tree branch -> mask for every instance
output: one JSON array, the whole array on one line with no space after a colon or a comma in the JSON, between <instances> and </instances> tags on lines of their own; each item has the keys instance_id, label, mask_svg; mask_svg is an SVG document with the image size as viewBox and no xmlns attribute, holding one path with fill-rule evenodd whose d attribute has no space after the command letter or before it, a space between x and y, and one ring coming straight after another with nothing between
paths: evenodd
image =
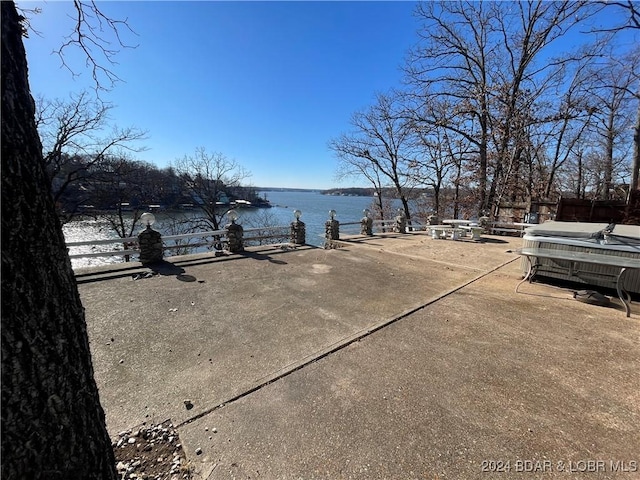
<instances>
[{"instance_id":1,"label":"tree branch","mask_svg":"<svg viewBox=\"0 0 640 480\"><path fill-rule=\"evenodd\" d=\"M79 48L86 58L86 64L90 70L97 90L110 90L120 79L112 67L116 65L115 57L120 48L136 48L137 46L125 44L120 33L124 30L137 35L128 24L128 20L115 20L108 17L99 10L94 0L88 2L81 0L74 0L74 6L77 13L76 22L74 30L66 39L56 52L60 58L63 66L69 70L73 76L77 75L68 64L65 57L65 52L71 47ZM109 40L108 35L115 37L115 42ZM117 47L113 48L112 43L116 43Z\"/></svg>"}]
</instances>

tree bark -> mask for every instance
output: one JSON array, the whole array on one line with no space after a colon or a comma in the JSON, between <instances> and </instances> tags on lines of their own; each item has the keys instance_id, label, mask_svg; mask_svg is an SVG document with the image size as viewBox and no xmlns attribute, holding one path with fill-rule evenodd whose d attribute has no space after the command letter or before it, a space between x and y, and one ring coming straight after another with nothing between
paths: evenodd
<instances>
[{"instance_id":1,"label":"tree bark","mask_svg":"<svg viewBox=\"0 0 640 480\"><path fill-rule=\"evenodd\" d=\"M14 3L2 1L1 5L2 37L2 219L2 359L1 416L2 420L1 475L3 479L116 479L114 456L94 378L84 314L45 172L40 143L35 124L35 111L29 88L27 63L22 38L22 27Z\"/></svg>"},{"instance_id":2,"label":"tree bark","mask_svg":"<svg viewBox=\"0 0 640 480\"><path fill-rule=\"evenodd\" d=\"M637 113L633 139L634 151L632 163L630 185L628 197L629 204L632 196L632 192L639 189L640 161L640 94L637 95L639 103Z\"/></svg>"}]
</instances>

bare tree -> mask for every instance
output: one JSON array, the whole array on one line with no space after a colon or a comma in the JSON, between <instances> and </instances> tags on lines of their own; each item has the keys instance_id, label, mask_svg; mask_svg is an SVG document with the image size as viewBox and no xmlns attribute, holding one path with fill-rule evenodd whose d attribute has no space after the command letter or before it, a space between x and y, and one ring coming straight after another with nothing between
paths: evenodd
<instances>
[{"instance_id":1,"label":"bare tree","mask_svg":"<svg viewBox=\"0 0 640 480\"><path fill-rule=\"evenodd\" d=\"M336 173L336 179L339 181L349 178L363 178L371 184L374 189L375 195L374 211L380 219L384 219L385 206L384 203L384 182L383 175L377 166L366 158L353 155L354 151L362 151L360 150L353 150L347 146L351 143L350 137L343 133L340 137L329 142L329 148L334 151L335 155L339 160L338 167Z\"/></svg>"},{"instance_id":2,"label":"bare tree","mask_svg":"<svg viewBox=\"0 0 640 480\"><path fill-rule=\"evenodd\" d=\"M548 92L558 71L574 58L550 59L543 54L554 43L580 22L597 11L585 2L547 2L530 0L526 2L506 3L465 2L431 2L418 5L417 14L422 23L420 31L421 43L410 55L407 68L408 78L418 105L430 103L437 99L445 99L452 107L435 119L420 114L425 109L416 108L416 120L445 128L465 138L476 150L477 165L476 170L479 193L479 212L492 205L495 211L502 197L511 194L511 188L519 183L518 179L528 142L527 131L536 116L531 113L535 106Z\"/></svg>"},{"instance_id":3,"label":"bare tree","mask_svg":"<svg viewBox=\"0 0 640 480\"><path fill-rule=\"evenodd\" d=\"M599 0L598 2L603 8L616 9L621 10L627 14L626 21L607 29L597 28L593 32L611 32L615 34L630 30L640 30L640 7L637 1L633 0L621 0L617 1L607 0ZM627 201L631 202L632 193L640 188L639 184L640 170L640 87L631 93L637 101L636 122L635 120L633 141L634 151L631 169L631 173L630 186ZM638 78L639 73L635 71L634 76Z\"/></svg>"},{"instance_id":4,"label":"bare tree","mask_svg":"<svg viewBox=\"0 0 640 480\"><path fill-rule=\"evenodd\" d=\"M608 7L611 9L619 9L627 14L626 21L623 23L610 28L600 28L593 30L600 32L604 31L607 32L614 32L616 33L625 30L629 30L640 29L640 7L636 0L598 0L597 2L603 7Z\"/></svg>"},{"instance_id":5,"label":"bare tree","mask_svg":"<svg viewBox=\"0 0 640 480\"><path fill-rule=\"evenodd\" d=\"M155 168L140 161L133 160L122 154L107 157L101 162L99 170L92 174L90 180L85 184L90 191L91 197L100 214L100 218L107 222L111 231L115 232L120 238L128 238L134 236L139 224L141 214L148 210L148 205L154 201L154 184L149 180L150 174ZM126 241L123 245L125 250L131 247ZM130 260L129 256L125 256L125 262Z\"/></svg>"},{"instance_id":6,"label":"bare tree","mask_svg":"<svg viewBox=\"0 0 640 480\"><path fill-rule=\"evenodd\" d=\"M130 34L136 35L129 25L127 19L121 20L108 17L97 6L96 1L73 0L76 13L76 22L74 30L68 36L56 52L60 58L62 65L67 68L72 75L78 75L74 68L67 63L65 52L76 47L82 52L95 84L96 90L110 90L120 79L113 69L116 63L115 58L121 48L136 48L136 45L129 44L123 36Z\"/></svg>"},{"instance_id":7,"label":"bare tree","mask_svg":"<svg viewBox=\"0 0 640 480\"><path fill-rule=\"evenodd\" d=\"M443 214L441 202L441 191L453 181L457 186L460 178L460 170L456 167L461 165L460 159L459 142L455 147L450 137L453 133L445 128L437 126L434 122L422 122L422 125L413 129L413 160L410 164L411 174L419 184L430 187L433 191L433 210L439 215ZM429 107L434 113L436 102L432 102ZM428 118L437 118L441 113L430 114ZM446 108L445 104L440 103L440 108Z\"/></svg>"},{"instance_id":8,"label":"bare tree","mask_svg":"<svg viewBox=\"0 0 640 480\"><path fill-rule=\"evenodd\" d=\"M206 230L219 230L225 215L229 208L229 195L232 189L239 187L250 175L239 163L220 153L208 153L204 147L196 148L194 155L187 155L175 162L175 171L192 200L203 214L201 218L201 227Z\"/></svg>"},{"instance_id":9,"label":"bare tree","mask_svg":"<svg viewBox=\"0 0 640 480\"><path fill-rule=\"evenodd\" d=\"M615 58L612 54L606 61L599 65L594 65L591 71L593 81L589 89L589 94L593 97L594 107L594 113L593 132L598 141L600 148L602 170L598 194L600 199L608 199L613 191L614 187L613 180L618 168L632 167L625 161L635 142L634 136L637 135L637 125L634 133L634 114L640 107L640 97L637 93L640 89L639 75L640 55L636 52L621 58Z\"/></svg>"},{"instance_id":10,"label":"bare tree","mask_svg":"<svg viewBox=\"0 0 640 480\"><path fill-rule=\"evenodd\" d=\"M490 116L490 71L492 59L496 54L491 43L493 32L493 12L485 3L465 2L425 2L418 5L415 13L422 24L419 30L420 43L409 55L406 70L409 82L413 87L414 98L413 117L418 129L420 123L449 129L453 134L462 136L476 147L478 161L476 170L479 194L479 212L487 208L488 149L491 129ZM427 106L437 100L443 100L452 107L446 111L440 111L437 117L425 113L434 113Z\"/></svg>"},{"instance_id":11,"label":"bare tree","mask_svg":"<svg viewBox=\"0 0 640 480\"><path fill-rule=\"evenodd\" d=\"M411 219L408 201L411 192L416 185L416 181L409 173L411 160L407 155L410 144L411 128L406 116L400 113L401 106L398 96L393 94L377 96L377 102L365 112L357 112L352 116L351 123L355 131L330 141L329 148L333 150L342 165L342 171L362 175L374 184L378 191L379 201L382 202L382 181L392 186L401 202L406 219ZM382 203L378 204L382 209Z\"/></svg>"},{"instance_id":12,"label":"bare tree","mask_svg":"<svg viewBox=\"0 0 640 480\"><path fill-rule=\"evenodd\" d=\"M532 113L541 99L545 99L550 87L556 88L557 84L554 80L562 69L575 60L572 53L541 62L542 53L552 44L561 38L574 27L594 13L585 2L552 2L530 1L515 3L515 14L503 9L496 15L498 30L502 36L506 61L499 63L495 78L496 96L493 134L496 151L495 173L489 194L493 201L495 213L499 207L500 202L506 190L517 183L518 178L514 173L519 171L520 164L524 159L524 150L528 147L527 129L531 122L539 121ZM577 58L584 58L583 53Z\"/></svg>"},{"instance_id":13,"label":"bare tree","mask_svg":"<svg viewBox=\"0 0 640 480\"><path fill-rule=\"evenodd\" d=\"M591 64L599 53L597 44L595 48L590 46L576 51L576 61L562 64L562 68L556 72L555 78L548 81L548 88L559 93L555 95L544 95L526 112L526 120L522 128L522 161L519 169L514 170L515 176L524 177L523 188L526 192L525 197L529 200L549 200L554 195L560 194L561 189L557 180L563 169L572 168L571 159L581 158L578 154L584 149L586 133L595 112L595 106L588 89L591 79Z\"/></svg>"},{"instance_id":14,"label":"bare tree","mask_svg":"<svg viewBox=\"0 0 640 480\"><path fill-rule=\"evenodd\" d=\"M52 186L54 201L58 209L58 213L63 222L68 222L75 216L79 205L85 202L78 187L74 189L74 195L68 195L68 189L86 180L107 157L125 152L139 152L145 149L134 144L139 141L145 139L146 132L133 127L120 128L108 125L109 112L113 107L97 99L93 99L89 93L84 91L71 97L68 101L38 98L36 102L36 122L43 146L43 157Z\"/></svg>"}]
</instances>

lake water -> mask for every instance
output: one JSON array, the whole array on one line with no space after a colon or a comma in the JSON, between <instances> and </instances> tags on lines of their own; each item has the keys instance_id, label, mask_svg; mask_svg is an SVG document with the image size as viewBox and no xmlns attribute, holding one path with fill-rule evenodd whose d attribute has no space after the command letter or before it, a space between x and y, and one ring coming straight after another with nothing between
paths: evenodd
<instances>
[{"instance_id":1,"label":"lake water","mask_svg":"<svg viewBox=\"0 0 640 480\"><path fill-rule=\"evenodd\" d=\"M336 210L336 219L342 223L361 220L364 208L371 208L375 197L343 196L324 195L314 192L263 192L274 207L267 210L274 214L279 221L279 225L286 225L294 220L293 211L298 208L302 213L300 220L305 223L307 234L307 243L318 246L323 244L324 237L324 226L329 217L329 210ZM246 213L253 214L252 210Z\"/></svg>"},{"instance_id":2,"label":"lake water","mask_svg":"<svg viewBox=\"0 0 640 480\"><path fill-rule=\"evenodd\" d=\"M306 240L309 245L321 246L324 241L324 226L332 209L336 211L336 219L341 223L355 222L361 220L364 208L372 208L374 197L345 196L324 195L316 192L267 191L260 194L269 200L274 208L258 209L238 209L239 218L236 222L247 228L268 224L276 226L288 226L294 219L293 211L297 209L302 212L301 220L306 224ZM67 242L118 238L106 221L98 219L73 221L65 225L63 229ZM71 260L74 268L123 262L122 257L90 257ZM168 225L163 225L163 214L156 214L157 220L153 228L167 235L176 233L167 231ZM87 253L93 251L95 247L72 247L70 253ZM359 227L355 226L350 228L351 232L359 231ZM106 248L112 249L115 245L110 245ZM139 233L140 229L135 234Z\"/></svg>"}]
</instances>

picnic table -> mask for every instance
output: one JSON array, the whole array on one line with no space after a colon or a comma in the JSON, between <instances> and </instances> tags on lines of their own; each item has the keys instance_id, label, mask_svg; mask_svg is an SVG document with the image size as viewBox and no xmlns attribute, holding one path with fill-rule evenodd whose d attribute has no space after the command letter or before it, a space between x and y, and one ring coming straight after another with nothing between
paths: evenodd
<instances>
[{"instance_id":1,"label":"picnic table","mask_svg":"<svg viewBox=\"0 0 640 480\"><path fill-rule=\"evenodd\" d=\"M472 223L468 220L456 219L448 219L441 222L447 225L451 225L452 228L451 233L451 238L454 240L459 240L460 236L464 236L465 232L461 227L470 223Z\"/></svg>"},{"instance_id":2,"label":"picnic table","mask_svg":"<svg viewBox=\"0 0 640 480\"><path fill-rule=\"evenodd\" d=\"M476 224L471 220L455 219L448 219L442 221L443 224L447 224L451 225L456 230L464 234L470 233L472 240L480 240L483 228Z\"/></svg>"},{"instance_id":3,"label":"picnic table","mask_svg":"<svg viewBox=\"0 0 640 480\"><path fill-rule=\"evenodd\" d=\"M433 239L446 238L447 234L453 232L453 227L450 225L440 224L442 225L429 225L428 227L431 233Z\"/></svg>"},{"instance_id":4,"label":"picnic table","mask_svg":"<svg viewBox=\"0 0 640 480\"><path fill-rule=\"evenodd\" d=\"M468 225L472 222L470 220L454 219L448 219L446 220L442 220L442 223L445 224L450 225L454 227L458 227L464 225Z\"/></svg>"},{"instance_id":5,"label":"picnic table","mask_svg":"<svg viewBox=\"0 0 640 480\"><path fill-rule=\"evenodd\" d=\"M473 240L480 240L483 228L476 225L472 225L473 222L469 220L453 219L443 220L441 225L430 225L428 226L434 239L441 238L450 238L457 241L461 236L465 236L467 232L471 233Z\"/></svg>"}]
</instances>

